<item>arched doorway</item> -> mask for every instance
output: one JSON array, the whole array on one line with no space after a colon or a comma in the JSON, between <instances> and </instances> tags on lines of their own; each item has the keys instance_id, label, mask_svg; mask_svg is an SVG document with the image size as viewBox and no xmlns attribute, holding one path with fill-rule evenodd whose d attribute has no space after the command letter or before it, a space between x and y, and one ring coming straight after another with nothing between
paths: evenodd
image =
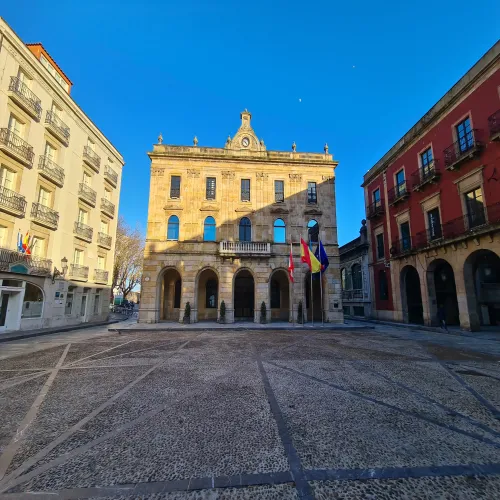
<instances>
[{"instance_id":1,"label":"arched doorway","mask_svg":"<svg viewBox=\"0 0 500 500\"><path fill-rule=\"evenodd\" d=\"M481 326L496 326L500 325L500 257L492 251L483 249L476 251L469 255L464 264L464 277L466 292L467 302L470 318L470 326L472 330L477 330Z\"/></svg>"},{"instance_id":2,"label":"arched doorway","mask_svg":"<svg viewBox=\"0 0 500 500\"><path fill-rule=\"evenodd\" d=\"M197 321L217 321L218 301L218 277L215 271L210 268L206 268L199 273L197 283L198 281L197 294Z\"/></svg>"},{"instance_id":3,"label":"arched doorway","mask_svg":"<svg viewBox=\"0 0 500 500\"><path fill-rule=\"evenodd\" d=\"M443 259L435 259L429 266L427 273L427 280L429 295L429 305L432 325L439 325L438 312L441 306L444 311L447 325L457 325L460 323L459 318L459 313L454 273L453 269L449 263Z\"/></svg>"},{"instance_id":4,"label":"arched doorway","mask_svg":"<svg viewBox=\"0 0 500 500\"><path fill-rule=\"evenodd\" d=\"M254 279L250 271L245 269L238 271L234 279L234 289L233 293L234 313L235 321L253 321L254 319L255 298Z\"/></svg>"},{"instance_id":5,"label":"arched doorway","mask_svg":"<svg viewBox=\"0 0 500 500\"><path fill-rule=\"evenodd\" d=\"M281 269L276 271L271 275L270 282L270 298L271 320L289 321L290 315L290 307L289 280L287 272Z\"/></svg>"},{"instance_id":6,"label":"arched doorway","mask_svg":"<svg viewBox=\"0 0 500 500\"><path fill-rule=\"evenodd\" d=\"M182 288L182 280L179 272L174 268L169 268L164 273L161 279L160 308L160 320L167 321L179 321L180 315Z\"/></svg>"},{"instance_id":7,"label":"arched doorway","mask_svg":"<svg viewBox=\"0 0 500 500\"><path fill-rule=\"evenodd\" d=\"M305 276L304 280L305 298L306 304L305 304L307 316L306 317L308 321L313 321L321 322L322 317L321 294L322 296L321 290L320 273L313 274L312 285L312 296L313 300L311 302L311 273L308 271Z\"/></svg>"},{"instance_id":8,"label":"arched doorway","mask_svg":"<svg viewBox=\"0 0 500 500\"><path fill-rule=\"evenodd\" d=\"M402 268L400 281L403 313L403 319L405 323L422 324L424 323L423 316L423 309L420 282L418 271L412 266L409 265Z\"/></svg>"}]
</instances>

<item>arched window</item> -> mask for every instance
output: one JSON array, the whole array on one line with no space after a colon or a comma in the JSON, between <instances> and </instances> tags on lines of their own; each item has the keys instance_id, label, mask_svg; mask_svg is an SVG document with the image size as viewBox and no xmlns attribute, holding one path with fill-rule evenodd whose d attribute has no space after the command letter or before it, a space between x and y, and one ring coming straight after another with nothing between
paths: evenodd
<instances>
[{"instance_id":1,"label":"arched window","mask_svg":"<svg viewBox=\"0 0 500 500\"><path fill-rule=\"evenodd\" d=\"M388 285L386 273L384 270L380 270L378 274L379 288L379 299L382 300L388 300Z\"/></svg>"},{"instance_id":2,"label":"arched window","mask_svg":"<svg viewBox=\"0 0 500 500\"><path fill-rule=\"evenodd\" d=\"M280 286L278 281L276 280L272 280L271 283L271 308L275 308L278 309L281 307L280 302Z\"/></svg>"},{"instance_id":3,"label":"arched window","mask_svg":"<svg viewBox=\"0 0 500 500\"><path fill-rule=\"evenodd\" d=\"M352 286L354 290L360 290L363 288L362 283L362 278L361 265L359 264L354 264L351 269L352 279Z\"/></svg>"},{"instance_id":4,"label":"arched window","mask_svg":"<svg viewBox=\"0 0 500 500\"><path fill-rule=\"evenodd\" d=\"M239 226L239 241L251 241L251 222L247 217L243 217L240 221Z\"/></svg>"},{"instance_id":5,"label":"arched window","mask_svg":"<svg viewBox=\"0 0 500 500\"><path fill-rule=\"evenodd\" d=\"M215 280L208 280L206 283L206 308L216 308L217 306L217 281Z\"/></svg>"},{"instance_id":6,"label":"arched window","mask_svg":"<svg viewBox=\"0 0 500 500\"><path fill-rule=\"evenodd\" d=\"M274 223L274 243L286 243L286 227L285 222L281 219L277 219Z\"/></svg>"},{"instance_id":7,"label":"arched window","mask_svg":"<svg viewBox=\"0 0 500 500\"><path fill-rule=\"evenodd\" d=\"M346 270L347 269L343 268L341 270L341 284L342 290L346 290L347 289L346 286L347 285L346 280Z\"/></svg>"},{"instance_id":8,"label":"arched window","mask_svg":"<svg viewBox=\"0 0 500 500\"><path fill-rule=\"evenodd\" d=\"M309 242L312 243L317 243L319 240L319 226L316 220L313 219L309 221L308 226L307 224L308 230Z\"/></svg>"},{"instance_id":9,"label":"arched window","mask_svg":"<svg viewBox=\"0 0 500 500\"><path fill-rule=\"evenodd\" d=\"M167 236L167 240L178 240L179 238L179 219L176 215L172 215L168 220Z\"/></svg>"},{"instance_id":10,"label":"arched window","mask_svg":"<svg viewBox=\"0 0 500 500\"><path fill-rule=\"evenodd\" d=\"M43 304L43 293L41 289L37 286L30 283L26 283L24 299L22 309L22 318L33 318L42 316Z\"/></svg>"},{"instance_id":11,"label":"arched window","mask_svg":"<svg viewBox=\"0 0 500 500\"><path fill-rule=\"evenodd\" d=\"M207 216L204 222L204 231L203 240L206 241L216 241L216 224L215 219L211 216Z\"/></svg>"}]
</instances>

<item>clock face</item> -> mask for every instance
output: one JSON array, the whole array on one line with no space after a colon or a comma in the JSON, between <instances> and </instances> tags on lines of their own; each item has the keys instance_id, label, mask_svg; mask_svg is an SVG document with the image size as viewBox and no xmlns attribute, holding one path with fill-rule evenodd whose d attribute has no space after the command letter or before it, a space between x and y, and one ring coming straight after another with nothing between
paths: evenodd
<instances>
[{"instance_id":1,"label":"clock face","mask_svg":"<svg viewBox=\"0 0 500 500\"><path fill-rule=\"evenodd\" d=\"M242 146L244 147L248 147L250 142L248 137L244 137L242 140Z\"/></svg>"}]
</instances>

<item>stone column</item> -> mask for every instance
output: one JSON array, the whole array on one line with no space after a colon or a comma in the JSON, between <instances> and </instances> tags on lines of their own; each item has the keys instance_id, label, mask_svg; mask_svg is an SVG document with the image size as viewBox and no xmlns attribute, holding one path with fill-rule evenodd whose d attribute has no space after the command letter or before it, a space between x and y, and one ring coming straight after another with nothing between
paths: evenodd
<instances>
[{"instance_id":1,"label":"stone column","mask_svg":"<svg viewBox=\"0 0 500 500\"><path fill-rule=\"evenodd\" d=\"M233 289L233 279L234 271L233 266L229 260L223 260L218 265L218 270L220 278L219 287L219 311L220 309L220 304L224 299L226 310L226 323L233 323L234 321Z\"/></svg>"}]
</instances>

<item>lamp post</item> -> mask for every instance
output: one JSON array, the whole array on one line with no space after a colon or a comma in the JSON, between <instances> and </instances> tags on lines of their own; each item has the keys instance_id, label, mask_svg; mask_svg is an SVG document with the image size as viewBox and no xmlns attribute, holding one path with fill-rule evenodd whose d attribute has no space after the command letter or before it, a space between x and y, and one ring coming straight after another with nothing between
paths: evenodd
<instances>
[{"instance_id":1,"label":"lamp post","mask_svg":"<svg viewBox=\"0 0 500 500\"><path fill-rule=\"evenodd\" d=\"M64 256L61 260L61 271L58 270L56 266L54 269L52 277L52 284L56 283L55 282L55 279L60 276L64 277L66 274L68 267L68 259Z\"/></svg>"}]
</instances>

